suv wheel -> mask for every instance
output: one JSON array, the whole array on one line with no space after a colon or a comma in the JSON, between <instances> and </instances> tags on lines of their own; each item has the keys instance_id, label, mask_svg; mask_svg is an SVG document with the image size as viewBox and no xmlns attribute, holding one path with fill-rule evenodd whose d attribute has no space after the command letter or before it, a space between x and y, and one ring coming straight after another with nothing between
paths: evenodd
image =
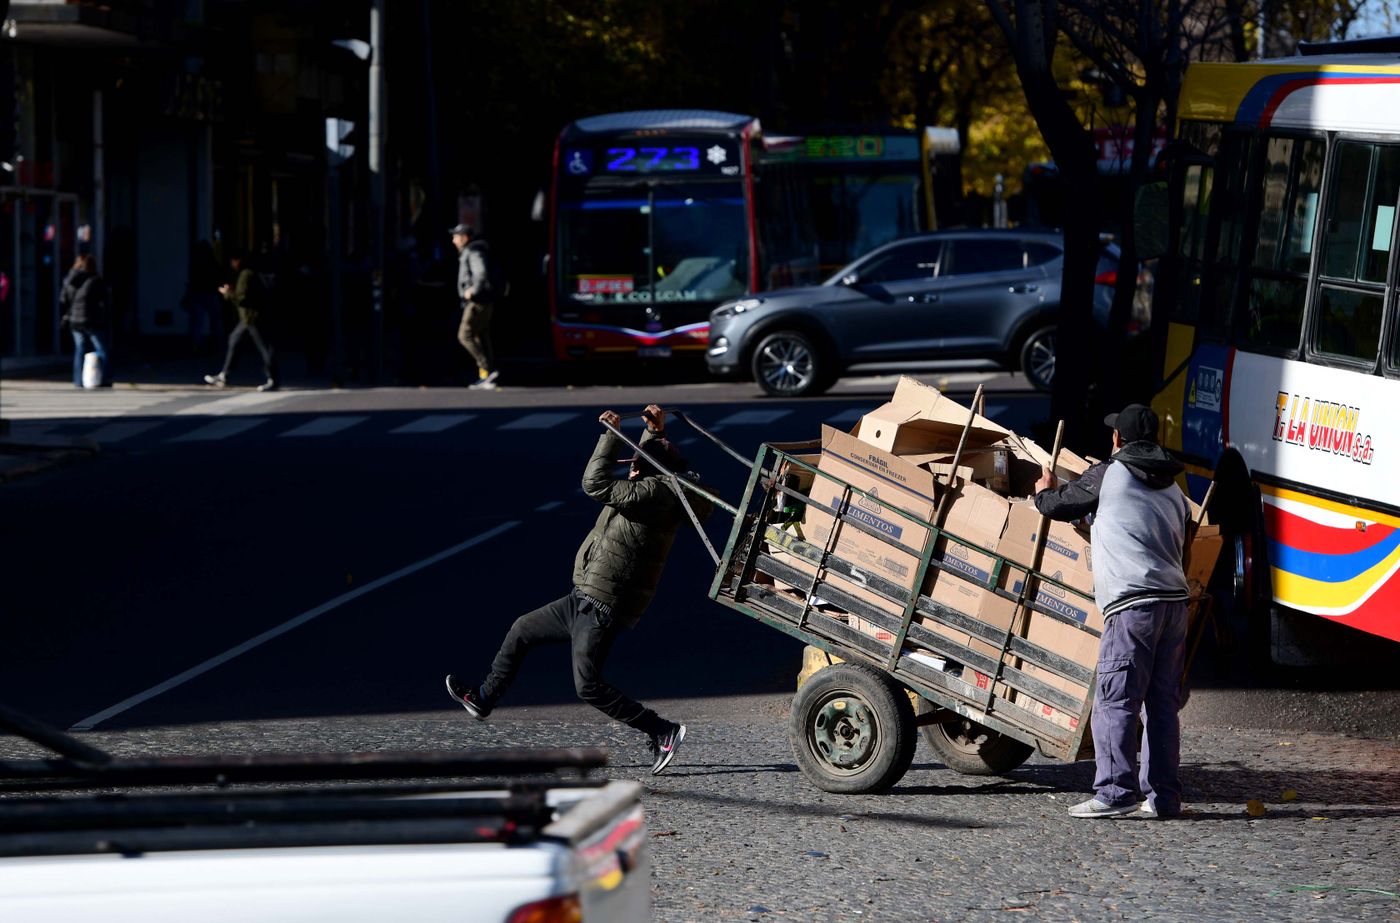
<instances>
[{"instance_id":1,"label":"suv wheel","mask_svg":"<svg viewBox=\"0 0 1400 923\"><path fill-rule=\"evenodd\" d=\"M1025 340L1021 348L1019 366L1032 386L1041 391L1049 391L1053 389L1056 355L1056 327L1050 326L1035 330Z\"/></svg>"},{"instance_id":2,"label":"suv wheel","mask_svg":"<svg viewBox=\"0 0 1400 923\"><path fill-rule=\"evenodd\" d=\"M797 397L819 393L827 388L827 364L809 336L796 331L785 330L771 333L763 337L754 351L751 362L752 377L767 394L780 397Z\"/></svg>"}]
</instances>

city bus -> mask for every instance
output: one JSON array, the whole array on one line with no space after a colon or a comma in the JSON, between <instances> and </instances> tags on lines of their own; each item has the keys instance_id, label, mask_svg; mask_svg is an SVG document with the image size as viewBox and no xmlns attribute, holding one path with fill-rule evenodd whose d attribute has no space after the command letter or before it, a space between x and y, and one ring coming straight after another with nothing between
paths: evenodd
<instances>
[{"instance_id":1,"label":"city bus","mask_svg":"<svg viewBox=\"0 0 1400 923\"><path fill-rule=\"evenodd\" d=\"M1186 485L1198 501L1212 477L1218 485L1212 507L1230 542L1234 597L1278 663L1310 660L1304 639L1337 638L1319 624L1323 619L1388 639L1400 640L1400 321L1397 315L1396 211L1400 202L1400 42L1379 46L1370 42L1302 48L1297 58L1189 65L1181 94L1176 139L1166 159L1166 247L1158 277L1156 310L1171 318L1164 337L1163 385L1154 399L1166 445L1187 461Z\"/></svg>"},{"instance_id":2,"label":"city bus","mask_svg":"<svg viewBox=\"0 0 1400 923\"><path fill-rule=\"evenodd\" d=\"M704 355L708 340L708 315L721 302L774 285L804 283L817 278L816 252L803 197L788 180L789 171L775 171L759 181L755 174L756 154L763 144L760 123L752 116L704 110L650 110L606 114L577 120L564 128L556 142L549 216L548 292L554 351L558 359L621 357L651 359Z\"/></svg>"},{"instance_id":3,"label":"city bus","mask_svg":"<svg viewBox=\"0 0 1400 923\"><path fill-rule=\"evenodd\" d=\"M781 169L789 170L809 202L823 278L879 246L904 236L939 228L939 214L950 214L961 191L956 188L957 173L945 164L961 150L957 129L929 127L919 131L884 128L851 131L832 127L799 134L768 135L764 139L758 167L760 177Z\"/></svg>"}]
</instances>

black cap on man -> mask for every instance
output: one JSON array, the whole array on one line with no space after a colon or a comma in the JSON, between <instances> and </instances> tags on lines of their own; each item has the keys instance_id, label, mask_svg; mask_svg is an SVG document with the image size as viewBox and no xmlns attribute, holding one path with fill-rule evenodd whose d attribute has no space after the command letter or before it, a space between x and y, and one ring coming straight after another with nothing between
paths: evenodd
<instances>
[{"instance_id":1,"label":"black cap on man","mask_svg":"<svg viewBox=\"0 0 1400 923\"><path fill-rule=\"evenodd\" d=\"M1141 404L1128 404L1121 412L1107 415L1103 422L1109 427L1116 430L1125 444L1137 441L1158 442L1159 419L1151 408Z\"/></svg>"}]
</instances>

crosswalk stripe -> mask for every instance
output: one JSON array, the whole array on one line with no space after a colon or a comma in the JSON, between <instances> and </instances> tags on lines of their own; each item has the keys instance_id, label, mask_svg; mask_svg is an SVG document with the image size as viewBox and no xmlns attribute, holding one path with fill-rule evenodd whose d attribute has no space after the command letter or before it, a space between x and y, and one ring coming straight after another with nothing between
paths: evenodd
<instances>
[{"instance_id":1,"label":"crosswalk stripe","mask_svg":"<svg viewBox=\"0 0 1400 923\"><path fill-rule=\"evenodd\" d=\"M315 437L331 435L343 431L367 420L369 416L359 415L339 415L335 416L321 416L280 434L283 437Z\"/></svg>"},{"instance_id":2,"label":"crosswalk stripe","mask_svg":"<svg viewBox=\"0 0 1400 923\"><path fill-rule=\"evenodd\" d=\"M836 425L849 423L853 423L860 419L866 411L860 408L851 408L827 419L825 422L832 425Z\"/></svg>"},{"instance_id":3,"label":"crosswalk stripe","mask_svg":"<svg viewBox=\"0 0 1400 923\"><path fill-rule=\"evenodd\" d=\"M770 424L789 415L792 411L785 409L779 410L747 410L737 412L718 421L714 426L752 425L761 425Z\"/></svg>"},{"instance_id":4,"label":"crosswalk stripe","mask_svg":"<svg viewBox=\"0 0 1400 923\"><path fill-rule=\"evenodd\" d=\"M391 430L390 434L408 434L439 433L475 418L476 414L430 414Z\"/></svg>"},{"instance_id":5,"label":"crosswalk stripe","mask_svg":"<svg viewBox=\"0 0 1400 923\"><path fill-rule=\"evenodd\" d=\"M283 401L295 395L284 392L259 392L253 391L202 402L198 404L176 410L174 415L197 415L220 416L267 405L271 403Z\"/></svg>"},{"instance_id":6,"label":"crosswalk stripe","mask_svg":"<svg viewBox=\"0 0 1400 923\"><path fill-rule=\"evenodd\" d=\"M168 440L170 442L210 441L220 440L249 430L267 421L268 417L252 417L238 416L215 421Z\"/></svg>"},{"instance_id":7,"label":"crosswalk stripe","mask_svg":"<svg viewBox=\"0 0 1400 923\"><path fill-rule=\"evenodd\" d=\"M523 430L546 429L576 418L580 414L574 413L552 413L543 412L528 414L502 425L497 429L504 430Z\"/></svg>"},{"instance_id":8,"label":"crosswalk stripe","mask_svg":"<svg viewBox=\"0 0 1400 923\"><path fill-rule=\"evenodd\" d=\"M103 418L117 417L167 401L169 396L161 394L146 394L104 390L97 392L69 389L62 391L43 391L23 390L4 395L4 399L0 401L0 418L11 420L29 420Z\"/></svg>"},{"instance_id":9,"label":"crosswalk stripe","mask_svg":"<svg viewBox=\"0 0 1400 923\"><path fill-rule=\"evenodd\" d=\"M164 420L146 420L140 421L107 423L86 435L100 443L116 443L148 431L160 425Z\"/></svg>"}]
</instances>

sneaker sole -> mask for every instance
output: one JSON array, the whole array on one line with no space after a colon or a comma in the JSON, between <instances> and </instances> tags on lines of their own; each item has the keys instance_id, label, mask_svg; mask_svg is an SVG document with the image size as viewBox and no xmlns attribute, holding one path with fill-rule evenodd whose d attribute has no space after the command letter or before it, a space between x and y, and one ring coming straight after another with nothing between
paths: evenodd
<instances>
[{"instance_id":1,"label":"sneaker sole","mask_svg":"<svg viewBox=\"0 0 1400 923\"><path fill-rule=\"evenodd\" d=\"M477 708L455 693L452 688L450 673L445 681L446 687L450 697L464 708L471 716L477 720L482 721L486 720L486 716L481 713Z\"/></svg>"},{"instance_id":2,"label":"sneaker sole","mask_svg":"<svg viewBox=\"0 0 1400 923\"><path fill-rule=\"evenodd\" d=\"M673 743L670 750L663 754L658 764L653 767L651 771L651 775L658 775L665 770L674 757L685 737L686 733L686 726L679 724L679 730Z\"/></svg>"},{"instance_id":3,"label":"sneaker sole","mask_svg":"<svg viewBox=\"0 0 1400 923\"><path fill-rule=\"evenodd\" d=\"M1140 812L1140 806L1136 804L1122 806L1103 811L1080 813L1069 812L1069 816L1074 818L1085 819L1116 817L1124 817Z\"/></svg>"}]
</instances>

